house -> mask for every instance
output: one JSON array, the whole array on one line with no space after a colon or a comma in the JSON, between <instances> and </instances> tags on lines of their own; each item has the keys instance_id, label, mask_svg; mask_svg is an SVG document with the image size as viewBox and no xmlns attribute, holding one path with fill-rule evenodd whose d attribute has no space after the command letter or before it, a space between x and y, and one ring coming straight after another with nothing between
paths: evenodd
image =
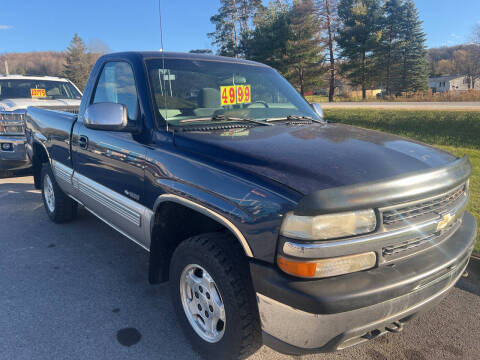
<instances>
[{"instance_id":1,"label":"house","mask_svg":"<svg viewBox=\"0 0 480 360\"><path fill-rule=\"evenodd\" d=\"M452 91L466 91L471 89L470 81L469 77L462 75L450 75L446 76L431 78L429 80L429 87L432 89L433 93L439 92L442 93ZM476 80L474 88L476 90L480 90L480 80Z\"/></svg>"}]
</instances>

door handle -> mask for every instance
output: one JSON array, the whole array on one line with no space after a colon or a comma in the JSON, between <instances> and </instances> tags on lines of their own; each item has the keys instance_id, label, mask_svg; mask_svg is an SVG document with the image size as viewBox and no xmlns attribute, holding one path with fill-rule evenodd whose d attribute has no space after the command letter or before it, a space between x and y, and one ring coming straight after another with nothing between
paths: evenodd
<instances>
[{"instance_id":1,"label":"door handle","mask_svg":"<svg viewBox=\"0 0 480 360\"><path fill-rule=\"evenodd\" d=\"M79 138L79 144L80 148L85 149L87 149L88 145L88 137L83 135L80 135Z\"/></svg>"}]
</instances>

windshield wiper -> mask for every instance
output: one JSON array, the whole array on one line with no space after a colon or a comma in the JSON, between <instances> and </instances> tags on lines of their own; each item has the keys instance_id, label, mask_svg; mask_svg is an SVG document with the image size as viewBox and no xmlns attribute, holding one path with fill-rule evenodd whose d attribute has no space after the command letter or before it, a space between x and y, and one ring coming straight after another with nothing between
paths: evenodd
<instances>
[{"instance_id":1,"label":"windshield wiper","mask_svg":"<svg viewBox=\"0 0 480 360\"><path fill-rule=\"evenodd\" d=\"M311 117L305 116L291 115L289 115L285 117L271 118L269 118L265 120L267 123L281 121L309 121L319 123L324 123L324 121L318 120Z\"/></svg>"},{"instance_id":2,"label":"windshield wiper","mask_svg":"<svg viewBox=\"0 0 480 360\"><path fill-rule=\"evenodd\" d=\"M248 118L231 117L223 115L224 114L218 114L211 117L207 117L188 119L178 121L181 123L191 123L203 121L223 121L244 122L249 122L257 124L264 126L272 126L272 124L270 124L264 121L261 121Z\"/></svg>"}]
</instances>

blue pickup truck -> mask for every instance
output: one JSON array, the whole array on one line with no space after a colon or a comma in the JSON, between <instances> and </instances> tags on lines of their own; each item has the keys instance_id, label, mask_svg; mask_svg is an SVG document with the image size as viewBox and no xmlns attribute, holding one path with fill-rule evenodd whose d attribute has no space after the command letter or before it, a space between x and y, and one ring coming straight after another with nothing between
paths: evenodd
<instances>
[{"instance_id":1,"label":"blue pickup truck","mask_svg":"<svg viewBox=\"0 0 480 360\"><path fill-rule=\"evenodd\" d=\"M152 284L169 281L173 306L187 338L202 356L215 359L242 358L256 351L262 343L288 355L339 350L383 335L401 331L408 320L440 303L466 269L477 232L475 220L466 210L469 194L470 162L424 144L383 133L324 121L320 107L308 104L288 82L273 69L257 62L196 54L152 52L127 52L105 55L98 60L87 83L78 114L34 108L27 109L27 151L33 164L35 187L41 189L46 212L54 223L72 221L80 205L149 252L149 280Z\"/></svg>"}]
</instances>

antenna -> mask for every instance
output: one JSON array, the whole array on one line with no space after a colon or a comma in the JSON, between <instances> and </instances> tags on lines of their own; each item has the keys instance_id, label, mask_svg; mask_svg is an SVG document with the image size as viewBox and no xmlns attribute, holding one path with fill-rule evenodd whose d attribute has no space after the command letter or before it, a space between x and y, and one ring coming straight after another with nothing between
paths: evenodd
<instances>
[{"instance_id":1,"label":"antenna","mask_svg":"<svg viewBox=\"0 0 480 360\"><path fill-rule=\"evenodd\" d=\"M159 0L159 8L160 38L161 42L162 62L162 73L160 76L162 90L162 94L164 98L164 105L165 115L166 129L168 132L168 118L167 101L166 94L165 73L166 75L165 66L165 55L164 51L163 34L162 12L161 9L161 0Z\"/></svg>"},{"instance_id":2,"label":"antenna","mask_svg":"<svg viewBox=\"0 0 480 360\"><path fill-rule=\"evenodd\" d=\"M163 34L162 14L161 7L161 0L159 0L159 13L160 29L160 33L161 47L160 51L164 51Z\"/></svg>"}]
</instances>

